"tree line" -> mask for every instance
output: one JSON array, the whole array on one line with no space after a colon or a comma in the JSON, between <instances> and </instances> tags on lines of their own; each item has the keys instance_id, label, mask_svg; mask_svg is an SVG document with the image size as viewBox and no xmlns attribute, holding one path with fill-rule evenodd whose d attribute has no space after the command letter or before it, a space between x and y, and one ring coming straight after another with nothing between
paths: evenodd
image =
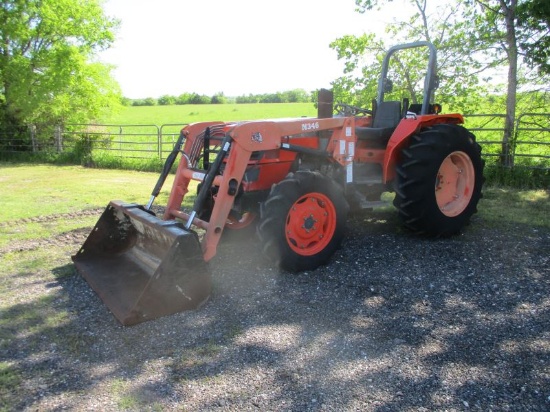
<instances>
[{"instance_id":1,"label":"tree line","mask_svg":"<svg viewBox=\"0 0 550 412\"><path fill-rule=\"evenodd\" d=\"M140 99L132 99L124 97L120 100L124 106L144 106L167 105L204 104L220 104L235 103L239 104L254 103L303 103L312 102L315 95L314 91L311 93L301 89L294 89L292 90L274 93L254 94L242 95L235 97L231 97L225 96L223 92L217 93L211 96L195 93L183 93L179 95L163 95L158 98L149 97Z\"/></svg>"}]
</instances>

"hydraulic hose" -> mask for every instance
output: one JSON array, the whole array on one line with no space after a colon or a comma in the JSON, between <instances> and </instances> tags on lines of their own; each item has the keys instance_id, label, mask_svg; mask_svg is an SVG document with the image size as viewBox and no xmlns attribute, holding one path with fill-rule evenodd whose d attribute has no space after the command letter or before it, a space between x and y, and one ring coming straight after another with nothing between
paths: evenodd
<instances>
[{"instance_id":1,"label":"hydraulic hose","mask_svg":"<svg viewBox=\"0 0 550 412\"><path fill-rule=\"evenodd\" d=\"M183 143L184 137L183 133L181 131L178 139L175 144L173 149L169 155L168 155L164 164L163 169L152 192L151 197L149 201L146 206L146 210L150 210L153 203L155 199L159 194L162 187L169 173L180 150Z\"/></svg>"},{"instance_id":2,"label":"hydraulic hose","mask_svg":"<svg viewBox=\"0 0 550 412\"><path fill-rule=\"evenodd\" d=\"M221 148L217 154L216 158L209 168L205 176L202 184L193 205L193 209L185 226L189 230L195 217L198 212L202 207L208 195L215 178L218 173L223 160L229 151L231 144L231 137L227 135L223 138Z\"/></svg>"}]
</instances>

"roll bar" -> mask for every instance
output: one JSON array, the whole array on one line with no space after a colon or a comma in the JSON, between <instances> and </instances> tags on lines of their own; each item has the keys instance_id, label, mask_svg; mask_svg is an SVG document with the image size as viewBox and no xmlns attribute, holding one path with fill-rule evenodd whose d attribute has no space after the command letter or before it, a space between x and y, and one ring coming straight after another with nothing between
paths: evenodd
<instances>
[{"instance_id":1,"label":"roll bar","mask_svg":"<svg viewBox=\"0 0 550 412\"><path fill-rule=\"evenodd\" d=\"M437 59L435 46L431 42L425 41L419 41L410 43L402 44L391 47L387 52L383 60L381 73L378 83L377 101L378 105L384 101L385 87L387 80L387 76L389 68L389 63L390 59L394 53L400 50L421 47L427 47L429 50L429 57L427 71L424 83L423 99L421 113L423 115L428 113L430 103L433 103L434 92L438 84L436 72Z\"/></svg>"}]
</instances>

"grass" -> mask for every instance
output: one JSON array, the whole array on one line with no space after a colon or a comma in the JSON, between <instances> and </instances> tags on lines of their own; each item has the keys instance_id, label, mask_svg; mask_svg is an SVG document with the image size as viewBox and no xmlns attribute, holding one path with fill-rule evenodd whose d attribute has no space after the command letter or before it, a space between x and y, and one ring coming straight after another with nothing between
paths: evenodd
<instances>
[{"instance_id":1,"label":"grass","mask_svg":"<svg viewBox=\"0 0 550 412\"><path fill-rule=\"evenodd\" d=\"M500 227L506 224L523 225L533 227L541 227L550 228L550 219L547 217L550 210L550 190L522 190L500 187L489 187L484 190L484 196L479 206L479 215L487 222L495 227Z\"/></svg>"},{"instance_id":2,"label":"grass","mask_svg":"<svg viewBox=\"0 0 550 412\"><path fill-rule=\"evenodd\" d=\"M485 166L484 175L487 181L490 185L502 187L513 187L523 189L533 189L546 188L550 187L550 169L546 169L534 168L523 165L516 165L512 169L502 167L494 163L487 162Z\"/></svg>"},{"instance_id":3,"label":"grass","mask_svg":"<svg viewBox=\"0 0 550 412\"><path fill-rule=\"evenodd\" d=\"M117 406L122 410L135 410L139 409L140 403L138 398L134 396L129 395L128 392L130 384L126 381L120 378L117 378L112 381L110 388L113 393L118 399Z\"/></svg>"},{"instance_id":4,"label":"grass","mask_svg":"<svg viewBox=\"0 0 550 412\"><path fill-rule=\"evenodd\" d=\"M99 213L111 200L116 199L143 204L149 199L150 193L158 177L158 173L114 170L92 169L76 166L37 165L0 163L0 191L2 195L2 207L0 211L0 248L14 243L38 239L47 239L75 229L92 226L97 219ZM505 222L537 226L550 227L550 220L547 215L550 205L550 191L541 189L537 190L522 190L496 186L489 186L484 189L484 197L479 204L479 216L496 225ZM48 263L49 256L35 252L28 257L22 267L29 271ZM168 178L156 203L161 205L166 204L173 179L172 174ZM12 260L18 258L7 253L2 260L2 269L12 270ZM80 214L84 210L97 210L97 213Z\"/></svg>"},{"instance_id":5,"label":"grass","mask_svg":"<svg viewBox=\"0 0 550 412\"><path fill-rule=\"evenodd\" d=\"M144 203L149 197L158 177L158 173L95 169L90 169L78 166L30 165L26 164L20 165L0 163L0 186L2 194L2 207L0 211L0 223L39 216L77 212L83 210L106 206L111 199L122 199L129 202ZM171 186L172 181L170 176L165 183L165 189L159 198L159 202L166 202L168 192Z\"/></svg>"},{"instance_id":6,"label":"grass","mask_svg":"<svg viewBox=\"0 0 550 412\"><path fill-rule=\"evenodd\" d=\"M0 362L0 411L7 411L11 410L10 405L14 400L13 392L13 388L17 387L21 383L22 379L20 372L10 364L6 362Z\"/></svg>"},{"instance_id":7,"label":"grass","mask_svg":"<svg viewBox=\"0 0 550 412\"><path fill-rule=\"evenodd\" d=\"M119 199L128 202L143 204L147 202L158 177L157 173L112 170L90 169L79 166L27 165L16 165L0 163L0 190L3 194L2 205L0 212L0 249L35 239L48 239L79 228L93 226L98 217L99 213L80 214L84 210L104 209L111 200ZM173 176L169 176L157 201L161 204L166 204L172 183ZM40 216L51 216L46 219L35 219ZM3 257L9 265L9 254Z\"/></svg>"},{"instance_id":8,"label":"grass","mask_svg":"<svg viewBox=\"0 0 550 412\"><path fill-rule=\"evenodd\" d=\"M0 210L0 224L2 228L0 236L0 247L8 241L41 238L62 233L87 224L92 220L86 217L80 217L78 212L89 209L104 208L110 200L116 199L143 204L147 201L158 177L157 173L131 171L92 169L76 166L37 165L0 163L0 189L3 206ZM549 202L547 190L519 190L489 187L485 192L485 197L482 201L481 214L487 206L500 209L494 202L504 202L501 213L516 209L524 210L528 208L536 218L537 223L544 224L544 208ZM174 175L170 175L165 183L162 191L156 202L160 204L166 204ZM60 221L51 219L33 221L32 217L58 215L59 214L74 214L69 219ZM514 212L507 220L525 223L525 216ZM10 221L28 219L23 225L11 225ZM490 212L488 218L495 214Z\"/></svg>"},{"instance_id":9,"label":"grass","mask_svg":"<svg viewBox=\"0 0 550 412\"><path fill-rule=\"evenodd\" d=\"M131 106L123 108L119 113L108 119L105 123L114 124L147 124L160 126L167 124L187 124L195 122L216 120L223 121L265 119L310 116L317 116L317 110L312 103L296 103L274 104L251 104L189 105L147 106Z\"/></svg>"}]
</instances>

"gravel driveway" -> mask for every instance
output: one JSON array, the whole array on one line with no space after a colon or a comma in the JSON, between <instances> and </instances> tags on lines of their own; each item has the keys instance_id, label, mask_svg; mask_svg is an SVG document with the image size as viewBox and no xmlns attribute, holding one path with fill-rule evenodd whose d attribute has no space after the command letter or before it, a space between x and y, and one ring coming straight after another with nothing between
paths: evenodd
<instances>
[{"instance_id":1,"label":"gravel driveway","mask_svg":"<svg viewBox=\"0 0 550 412\"><path fill-rule=\"evenodd\" d=\"M329 265L308 273L292 274L280 272L259 256L258 244L251 238L223 245L211 265L215 280L212 298L198 311L182 313L127 328L121 327L68 262L52 270L54 274L70 273L53 281L51 276L37 279L19 274L19 281L36 306L46 299L49 310L63 310L69 314L51 325L40 329L39 335L14 329L18 338L3 346L1 359L18 368L24 379L18 383L17 409L47 411L67 410L102 411L134 410L313 411L421 411L441 410L550 411L550 230L509 224L495 229L477 217L464 234L448 239L427 240L401 232L393 212L364 213L349 220L350 234ZM87 235L81 232L66 238L65 247L74 253Z\"/></svg>"}]
</instances>

